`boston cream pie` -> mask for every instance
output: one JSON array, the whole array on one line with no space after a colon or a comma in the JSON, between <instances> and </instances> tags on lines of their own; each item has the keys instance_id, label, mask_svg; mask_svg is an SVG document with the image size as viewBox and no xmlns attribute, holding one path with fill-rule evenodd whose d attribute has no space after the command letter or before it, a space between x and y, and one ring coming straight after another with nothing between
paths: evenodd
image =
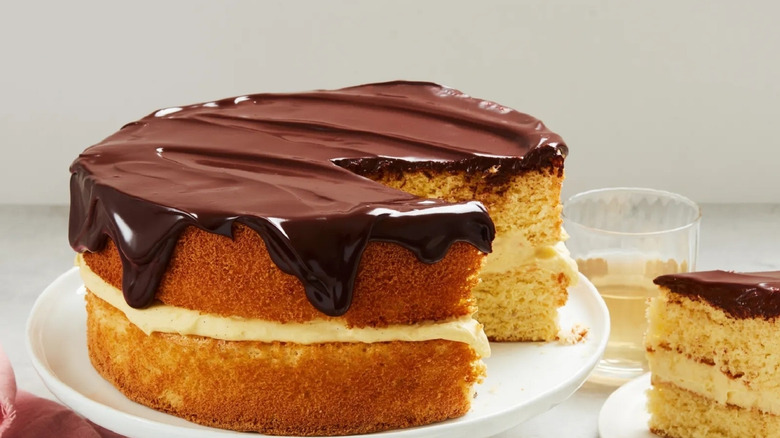
<instances>
[{"instance_id":1,"label":"boston cream pie","mask_svg":"<svg viewBox=\"0 0 780 438\"><path fill-rule=\"evenodd\" d=\"M160 110L126 127L82 153L72 165L70 236L87 289L88 345L93 366L130 399L208 426L275 434L326 435L361 433L425 424L463 415L468 411L476 382L482 380L488 347L474 311L490 337L497 340L554 339L558 307L566 301L566 288L576 272L561 243L560 194L566 145L532 116L431 83L393 82L335 90L287 94L259 94ZM485 260L495 237L496 258ZM485 263L482 283L477 275Z\"/></svg>"}]
</instances>

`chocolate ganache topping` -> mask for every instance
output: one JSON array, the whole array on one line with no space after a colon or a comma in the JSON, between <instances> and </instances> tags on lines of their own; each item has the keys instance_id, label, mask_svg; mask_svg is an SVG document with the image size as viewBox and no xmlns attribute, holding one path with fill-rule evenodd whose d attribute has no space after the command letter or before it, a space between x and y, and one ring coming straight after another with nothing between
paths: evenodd
<instances>
[{"instance_id":1,"label":"chocolate ganache topping","mask_svg":"<svg viewBox=\"0 0 780 438\"><path fill-rule=\"evenodd\" d=\"M367 179L357 174L394 166L403 170L426 169L479 171L494 176L562 165L567 149L562 140L535 118L436 84L398 81L333 90L286 94L258 94L181 107L163 109L128 125L98 144L88 148L72 163L69 239L75 251L100 251L109 237L116 244L123 264L122 290L128 304L137 308L151 304L180 234L188 225L231 238L233 222L242 223L260 233L272 259L282 271L300 278L310 302L324 314L336 316L348 311L352 298L352 290L362 252L369 241L394 242L412 251L423 263L439 262L454 242L467 241L483 252L490 252L495 229L484 207L478 202L450 203L435 199L421 199Z\"/></svg>"},{"instance_id":2,"label":"chocolate ganache topping","mask_svg":"<svg viewBox=\"0 0 780 438\"><path fill-rule=\"evenodd\" d=\"M780 271L768 272L740 273L717 270L666 275L658 277L654 280L655 284L666 287L676 293L688 296L700 298L721 309L735 318L758 318L770 319L780 316Z\"/></svg>"}]
</instances>

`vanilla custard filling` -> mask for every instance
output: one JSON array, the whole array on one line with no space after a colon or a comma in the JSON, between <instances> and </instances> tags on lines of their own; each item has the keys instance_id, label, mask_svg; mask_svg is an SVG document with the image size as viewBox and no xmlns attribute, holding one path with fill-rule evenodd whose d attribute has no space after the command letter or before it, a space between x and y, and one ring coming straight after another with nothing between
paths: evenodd
<instances>
[{"instance_id":1,"label":"vanilla custard filling","mask_svg":"<svg viewBox=\"0 0 780 438\"><path fill-rule=\"evenodd\" d=\"M657 349L651 353L647 353L653 375L665 382L671 383L681 388L714 400L721 404L727 404L736 406L746 409L756 409L776 415L780 415L780 393L773 391L761 391L753 389L736 379L731 378L722 372L716 367L699 362L672 351Z\"/></svg>"},{"instance_id":2,"label":"vanilla custard filling","mask_svg":"<svg viewBox=\"0 0 780 438\"><path fill-rule=\"evenodd\" d=\"M398 324L380 328L368 327L347 327L344 322L336 320L317 320L301 323L283 323L259 319L225 316L210 314L157 302L144 309L136 309L127 304L121 291L106 282L89 268L80 253L75 259L84 284L90 292L125 314L127 319L148 335L154 332L171 333L200 336L231 341L287 342L306 344L337 342L369 343L395 341L413 342L440 339L469 344L480 357L490 357L490 347L482 325L470 316L466 316L441 322L429 322L407 325Z\"/></svg>"},{"instance_id":3,"label":"vanilla custard filling","mask_svg":"<svg viewBox=\"0 0 780 438\"><path fill-rule=\"evenodd\" d=\"M570 254L563 241L550 245L536 247L528 245L520 231L511 231L495 237L493 244L493 252L489 255L481 273L506 273L520 268L527 265L533 265L540 269L556 272L561 272L569 279L571 284L576 284L578 272L576 262L571 258ZM564 231L562 236L566 236Z\"/></svg>"}]
</instances>

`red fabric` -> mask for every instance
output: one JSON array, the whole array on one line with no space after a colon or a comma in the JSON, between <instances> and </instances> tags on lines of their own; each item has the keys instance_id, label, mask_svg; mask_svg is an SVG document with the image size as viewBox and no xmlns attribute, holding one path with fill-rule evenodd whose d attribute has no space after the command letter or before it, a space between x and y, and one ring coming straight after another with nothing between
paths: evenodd
<instances>
[{"instance_id":1,"label":"red fabric","mask_svg":"<svg viewBox=\"0 0 780 438\"><path fill-rule=\"evenodd\" d=\"M14 373L8 358L0 346L0 438L31 438L50 437L73 438L124 438L119 435L90 422L64 406L55 402L35 396L27 392L17 390Z\"/></svg>"},{"instance_id":2,"label":"red fabric","mask_svg":"<svg viewBox=\"0 0 780 438\"><path fill-rule=\"evenodd\" d=\"M0 437L5 437L7 431L16 418L15 402L17 391L14 373L9 360L0 346Z\"/></svg>"}]
</instances>

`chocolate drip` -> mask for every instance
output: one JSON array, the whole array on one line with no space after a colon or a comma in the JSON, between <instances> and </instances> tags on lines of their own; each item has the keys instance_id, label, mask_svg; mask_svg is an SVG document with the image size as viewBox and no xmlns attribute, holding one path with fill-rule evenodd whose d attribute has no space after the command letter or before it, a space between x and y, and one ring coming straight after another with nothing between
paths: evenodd
<instances>
[{"instance_id":1,"label":"chocolate drip","mask_svg":"<svg viewBox=\"0 0 780 438\"><path fill-rule=\"evenodd\" d=\"M292 94L261 94L161 110L130 124L102 142L85 150L72 165L70 243L78 251L99 251L109 238L116 243L123 265L123 292L129 305L142 308L152 302L180 233L189 225L230 237L236 220L255 230L264 240L271 257L280 269L300 279L312 304L326 315L339 316L348 310L359 262L368 241L390 241L410 249L422 262L433 263L443 258L453 242L465 241L488 253L495 230L483 206L476 202L450 204L440 200L420 199L356 175L374 166L448 171L479 170L495 176L553 167L561 169L567 150L560 138L530 116L430 83L393 82L326 91Z\"/></svg>"},{"instance_id":2,"label":"chocolate drip","mask_svg":"<svg viewBox=\"0 0 780 438\"><path fill-rule=\"evenodd\" d=\"M675 293L700 298L717 307L735 318L758 318L771 319L780 316L780 271L769 272L739 273L718 270L666 275L658 277L654 280L655 284L666 287Z\"/></svg>"}]
</instances>

